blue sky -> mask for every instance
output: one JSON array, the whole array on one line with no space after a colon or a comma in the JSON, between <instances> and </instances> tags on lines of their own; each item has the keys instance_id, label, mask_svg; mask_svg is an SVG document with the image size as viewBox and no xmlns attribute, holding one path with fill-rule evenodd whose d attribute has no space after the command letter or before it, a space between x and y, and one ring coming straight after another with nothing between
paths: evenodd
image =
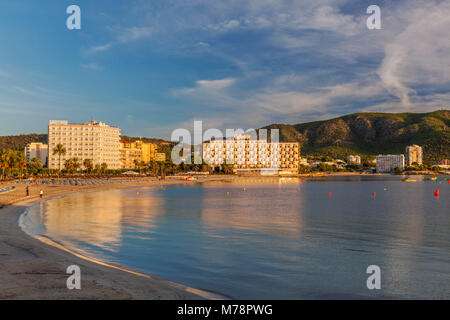
<instances>
[{"instance_id":1,"label":"blue sky","mask_svg":"<svg viewBox=\"0 0 450 320\"><path fill-rule=\"evenodd\" d=\"M329 118L353 112L375 111L386 112L426 112L450 107L450 5L448 1L405 1L235 0L216 1L206 0L127 0L65 1L61 0L23 1L4 0L0 2L0 135L46 132L49 119L66 119L74 123L94 118L120 127L125 135L169 138L175 128L191 128L194 120L203 120L205 128L254 128L273 123L296 123ZM66 8L72 4L80 5L82 13L82 29L69 31L66 27ZM371 3L381 6L382 30L369 30L366 26L366 9Z\"/></svg>"}]
</instances>

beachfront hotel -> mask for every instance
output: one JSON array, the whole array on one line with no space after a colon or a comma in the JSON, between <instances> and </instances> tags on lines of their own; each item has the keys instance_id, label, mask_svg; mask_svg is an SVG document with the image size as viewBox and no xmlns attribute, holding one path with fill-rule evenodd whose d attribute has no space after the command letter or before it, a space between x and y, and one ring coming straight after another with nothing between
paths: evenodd
<instances>
[{"instance_id":1,"label":"beachfront hotel","mask_svg":"<svg viewBox=\"0 0 450 320\"><path fill-rule=\"evenodd\" d=\"M153 143L146 143L140 140L133 142L126 142L124 141L120 142L120 153L121 167L125 169L133 169L136 167L136 163L143 163L147 164L151 161L165 161L165 153L157 153L157 145Z\"/></svg>"},{"instance_id":2,"label":"beachfront hotel","mask_svg":"<svg viewBox=\"0 0 450 320\"><path fill-rule=\"evenodd\" d=\"M404 155L378 155L376 158L376 172L379 173L385 173L394 171L394 169L398 167L402 170L404 169L405 163L405 159Z\"/></svg>"},{"instance_id":3,"label":"beachfront hotel","mask_svg":"<svg viewBox=\"0 0 450 320\"><path fill-rule=\"evenodd\" d=\"M422 147L421 147L417 145L413 145L411 146L407 146L406 149L406 166L412 166L415 162L419 165L423 164L423 154Z\"/></svg>"},{"instance_id":4,"label":"beachfront hotel","mask_svg":"<svg viewBox=\"0 0 450 320\"><path fill-rule=\"evenodd\" d=\"M298 173L299 165L300 151L299 142L294 142L272 143L265 140L260 140L252 139L245 134L240 136L236 136L232 139L228 139L213 140L203 143L203 157L204 161L214 168L219 167L223 164L232 164L234 173L260 173L265 170L277 170L281 173Z\"/></svg>"},{"instance_id":5,"label":"beachfront hotel","mask_svg":"<svg viewBox=\"0 0 450 320\"><path fill-rule=\"evenodd\" d=\"M59 156L53 154L53 150L58 144L62 144L66 150L66 154L61 156L61 168L64 164L65 160L77 157L81 164L86 159L92 160L94 166L98 164L106 163L109 169L121 169L120 152L120 129L116 127L110 126L102 122L92 121L85 122L82 124L69 124L67 120L50 120L48 128L48 167L51 169L59 169Z\"/></svg>"},{"instance_id":6,"label":"beachfront hotel","mask_svg":"<svg viewBox=\"0 0 450 320\"><path fill-rule=\"evenodd\" d=\"M26 159L27 163L31 163L29 162L34 158L38 158L43 166L47 166L48 154L48 145L43 143L35 142L34 142L27 145L26 144L25 151Z\"/></svg>"}]
</instances>

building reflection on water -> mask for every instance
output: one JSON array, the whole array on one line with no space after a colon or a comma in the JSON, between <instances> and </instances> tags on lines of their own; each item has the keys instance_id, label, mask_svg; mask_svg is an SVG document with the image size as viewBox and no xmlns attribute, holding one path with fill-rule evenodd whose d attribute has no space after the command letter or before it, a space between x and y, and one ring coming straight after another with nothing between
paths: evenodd
<instances>
[{"instance_id":1,"label":"building reflection on water","mask_svg":"<svg viewBox=\"0 0 450 320\"><path fill-rule=\"evenodd\" d=\"M89 245L110 251L115 251L120 247L123 227L149 232L154 226L156 217L162 213L161 208L164 200L155 197L141 196L134 193L126 194L121 189L88 193L81 193L73 196L57 198L47 201L39 208L41 220L46 229L46 233L56 240L63 239L69 243L80 240Z\"/></svg>"},{"instance_id":2,"label":"building reflection on water","mask_svg":"<svg viewBox=\"0 0 450 320\"><path fill-rule=\"evenodd\" d=\"M212 236L220 236L215 230L230 229L245 230L264 233L274 236L293 237L300 237L304 224L302 212L302 196L300 179L294 178L275 178L265 177L261 178L255 177L226 184L222 183L208 184L208 188L204 188L204 195L201 199L201 220L205 227L205 232L213 232ZM274 192L274 182L277 187Z\"/></svg>"}]
</instances>

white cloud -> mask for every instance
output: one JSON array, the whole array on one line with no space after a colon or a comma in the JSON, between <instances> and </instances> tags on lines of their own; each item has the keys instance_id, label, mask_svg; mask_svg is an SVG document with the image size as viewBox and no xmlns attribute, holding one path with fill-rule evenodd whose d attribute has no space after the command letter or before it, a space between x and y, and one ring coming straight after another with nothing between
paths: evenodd
<instances>
[{"instance_id":1,"label":"white cloud","mask_svg":"<svg viewBox=\"0 0 450 320\"><path fill-rule=\"evenodd\" d=\"M96 46L94 46L89 49L89 52L94 53L101 52L109 50L112 46L114 44L110 43L105 43L107 44Z\"/></svg>"},{"instance_id":2,"label":"white cloud","mask_svg":"<svg viewBox=\"0 0 450 320\"><path fill-rule=\"evenodd\" d=\"M194 87L177 89L176 89L171 92L175 95L188 95L201 97L206 95L208 96L213 95L222 94L224 89L228 88L233 85L236 81L236 79L230 78L223 78L225 79L211 80L200 80L196 81L196 85Z\"/></svg>"},{"instance_id":3,"label":"white cloud","mask_svg":"<svg viewBox=\"0 0 450 320\"><path fill-rule=\"evenodd\" d=\"M229 127L242 126L250 127L266 125L275 121L275 119L292 124L306 114L333 114L332 107L344 100L351 100L355 102L364 102L385 93L385 89L375 80L373 76L366 79L367 84L363 85L357 82L351 82L330 86L326 86L313 90L304 91L298 90L290 90L291 84L298 85L308 80L304 77L288 74L274 79L263 89L258 90L250 94L239 92L239 83L237 79L201 80L196 82L195 87L178 89L172 92L178 97L208 108L211 113L203 116L208 119L208 123L220 123ZM214 113L215 117L210 115Z\"/></svg>"},{"instance_id":4,"label":"white cloud","mask_svg":"<svg viewBox=\"0 0 450 320\"><path fill-rule=\"evenodd\" d=\"M88 53L95 53L107 51L113 47L122 44L128 43L142 39L150 38L152 34L152 28L148 27L139 27L133 26L135 27L121 28L108 27L110 31L115 33L115 39L105 44L91 47L88 51Z\"/></svg>"},{"instance_id":5,"label":"white cloud","mask_svg":"<svg viewBox=\"0 0 450 320\"><path fill-rule=\"evenodd\" d=\"M126 43L140 39L145 38L149 38L152 34L152 28L148 27L132 27L130 28L121 29L120 34L117 39L119 43Z\"/></svg>"},{"instance_id":6,"label":"white cloud","mask_svg":"<svg viewBox=\"0 0 450 320\"><path fill-rule=\"evenodd\" d=\"M203 88L216 90L220 90L229 87L233 84L235 83L236 79L230 78L224 78L226 79L212 80L202 80L196 81L196 83L199 88Z\"/></svg>"}]
</instances>

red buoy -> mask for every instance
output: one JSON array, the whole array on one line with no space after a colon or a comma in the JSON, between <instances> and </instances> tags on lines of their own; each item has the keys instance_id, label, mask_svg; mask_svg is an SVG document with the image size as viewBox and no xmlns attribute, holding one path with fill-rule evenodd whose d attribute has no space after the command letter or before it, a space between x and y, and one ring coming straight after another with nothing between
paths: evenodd
<instances>
[{"instance_id":1,"label":"red buoy","mask_svg":"<svg viewBox=\"0 0 450 320\"><path fill-rule=\"evenodd\" d=\"M330 196L333 194L330 192L327 194Z\"/></svg>"},{"instance_id":2,"label":"red buoy","mask_svg":"<svg viewBox=\"0 0 450 320\"><path fill-rule=\"evenodd\" d=\"M439 189L436 189L434 195L437 197L439 197Z\"/></svg>"},{"instance_id":3,"label":"red buoy","mask_svg":"<svg viewBox=\"0 0 450 320\"><path fill-rule=\"evenodd\" d=\"M372 196L376 196L376 192L374 192L373 191Z\"/></svg>"}]
</instances>

